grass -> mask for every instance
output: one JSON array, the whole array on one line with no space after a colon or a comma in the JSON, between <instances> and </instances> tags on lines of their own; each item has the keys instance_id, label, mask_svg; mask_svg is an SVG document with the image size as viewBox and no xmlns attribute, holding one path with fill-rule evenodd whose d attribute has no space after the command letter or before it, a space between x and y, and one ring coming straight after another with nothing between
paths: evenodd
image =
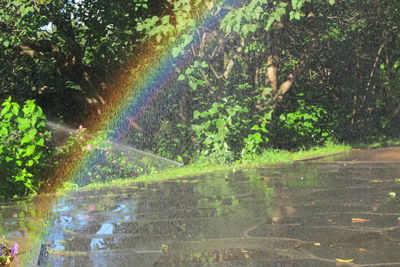
<instances>
[{"instance_id":1,"label":"grass","mask_svg":"<svg viewBox=\"0 0 400 267\"><path fill-rule=\"evenodd\" d=\"M94 188L107 187L113 185L120 185L138 182L146 182L161 181L170 179L179 178L198 175L218 171L236 168L236 169L252 167L264 167L269 164L285 163L298 160L302 160L314 157L319 157L344 152L349 150L352 148L346 145L328 144L323 147L317 147L307 150L293 152L278 150L268 150L259 155L254 156L243 159L230 164L223 164L206 161L201 161L181 167L168 169L149 175L142 175L129 179L118 179L105 183L95 183L87 185L85 188Z\"/></svg>"}]
</instances>

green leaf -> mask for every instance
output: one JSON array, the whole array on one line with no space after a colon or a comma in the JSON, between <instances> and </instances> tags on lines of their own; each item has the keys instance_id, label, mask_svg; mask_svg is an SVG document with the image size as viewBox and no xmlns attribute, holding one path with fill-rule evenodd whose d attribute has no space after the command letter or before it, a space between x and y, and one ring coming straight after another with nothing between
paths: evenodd
<instances>
[{"instance_id":1,"label":"green leaf","mask_svg":"<svg viewBox=\"0 0 400 267\"><path fill-rule=\"evenodd\" d=\"M6 103L7 102L3 103L4 108L1 110L0 115L1 116L3 116L10 110L11 106L10 104L6 104Z\"/></svg>"},{"instance_id":2,"label":"green leaf","mask_svg":"<svg viewBox=\"0 0 400 267\"><path fill-rule=\"evenodd\" d=\"M23 131L27 130L30 126L30 123L31 121L27 119L21 118L20 117L16 119L16 120L18 124L18 129L22 131Z\"/></svg>"},{"instance_id":3,"label":"green leaf","mask_svg":"<svg viewBox=\"0 0 400 267\"><path fill-rule=\"evenodd\" d=\"M34 134L33 136L28 133L26 134L24 134L23 138L22 138L20 143L21 145L32 142L34 139Z\"/></svg>"},{"instance_id":4,"label":"green leaf","mask_svg":"<svg viewBox=\"0 0 400 267\"><path fill-rule=\"evenodd\" d=\"M38 139L36 143L36 145L40 146L44 146L44 141L46 140L42 137Z\"/></svg>"},{"instance_id":5,"label":"green leaf","mask_svg":"<svg viewBox=\"0 0 400 267\"><path fill-rule=\"evenodd\" d=\"M34 8L31 6L25 7L21 6L20 8L21 16L23 17L29 13L30 13L34 12Z\"/></svg>"},{"instance_id":6,"label":"green leaf","mask_svg":"<svg viewBox=\"0 0 400 267\"><path fill-rule=\"evenodd\" d=\"M297 4L298 0L291 0L291 4L293 9L297 9Z\"/></svg>"},{"instance_id":7,"label":"green leaf","mask_svg":"<svg viewBox=\"0 0 400 267\"><path fill-rule=\"evenodd\" d=\"M196 109L193 113L193 119L198 119L200 117L201 113L197 110Z\"/></svg>"},{"instance_id":8,"label":"green leaf","mask_svg":"<svg viewBox=\"0 0 400 267\"><path fill-rule=\"evenodd\" d=\"M228 24L225 29L225 32L228 34L232 32L232 28L231 24Z\"/></svg>"},{"instance_id":9,"label":"green leaf","mask_svg":"<svg viewBox=\"0 0 400 267\"><path fill-rule=\"evenodd\" d=\"M304 122L304 124L303 125L308 128L313 128L313 127L312 123L308 122Z\"/></svg>"},{"instance_id":10,"label":"green leaf","mask_svg":"<svg viewBox=\"0 0 400 267\"><path fill-rule=\"evenodd\" d=\"M29 145L26 149L24 154L21 156L26 157L32 155L34 153L36 146L37 145Z\"/></svg>"},{"instance_id":11,"label":"green leaf","mask_svg":"<svg viewBox=\"0 0 400 267\"><path fill-rule=\"evenodd\" d=\"M273 23L275 22L275 18L271 16L268 20L267 23L266 27L265 28L266 31L269 31L272 27Z\"/></svg>"},{"instance_id":12,"label":"green leaf","mask_svg":"<svg viewBox=\"0 0 400 267\"><path fill-rule=\"evenodd\" d=\"M30 129L28 133L33 139L37 133L37 129Z\"/></svg>"},{"instance_id":13,"label":"green leaf","mask_svg":"<svg viewBox=\"0 0 400 267\"><path fill-rule=\"evenodd\" d=\"M156 37L156 42L159 43L160 43L160 42L162 38L161 34L157 34Z\"/></svg>"},{"instance_id":14,"label":"green leaf","mask_svg":"<svg viewBox=\"0 0 400 267\"><path fill-rule=\"evenodd\" d=\"M139 33L140 32L144 30L144 27L142 23L138 23L136 27L136 29Z\"/></svg>"},{"instance_id":15,"label":"green leaf","mask_svg":"<svg viewBox=\"0 0 400 267\"><path fill-rule=\"evenodd\" d=\"M247 36L250 31L249 26L249 24L245 24L244 26L243 24L242 31L243 35L246 36Z\"/></svg>"},{"instance_id":16,"label":"green leaf","mask_svg":"<svg viewBox=\"0 0 400 267\"><path fill-rule=\"evenodd\" d=\"M172 50L172 55L175 59L181 52L183 50L179 47L174 47Z\"/></svg>"},{"instance_id":17,"label":"green leaf","mask_svg":"<svg viewBox=\"0 0 400 267\"><path fill-rule=\"evenodd\" d=\"M203 68L207 68L209 66L206 61L202 61L201 64L202 69Z\"/></svg>"},{"instance_id":18,"label":"green leaf","mask_svg":"<svg viewBox=\"0 0 400 267\"><path fill-rule=\"evenodd\" d=\"M35 115L40 118L44 118L43 115L43 110L38 106L36 106L36 108Z\"/></svg>"},{"instance_id":19,"label":"green leaf","mask_svg":"<svg viewBox=\"0 0 400 267\"><path fill-rule=\"evenodd\" d=\"M214 106L208 110L208 112L210 115L214 115L214 114L218 113L218 107L216 106Z\"/></svg>"},{"instance_id":20,"label":"green leaf","mask_svg":"<svg viewBox=\"0 0 400 267\"><path fill-rule=\"evenodd\" d=\"M184 37L184 41L182 46L185 47L193 41L193 36L191 35L185 35Z\"/></svg>"},{"instance_id":21,"label":"green leaf","mask_svg":"<svg viewBox=\"0 0 400 267\"><path fill-rule=\"evenodd\" d=\"M161 18L162 24L169 24L170 20L170 16L168 15L165 16Z\"/></svg>"},{"instance_id":22,"label":"green leaf","mask_svg":"<svg viewBox=\"0 0 400 267\"><path fill-rule=\"evenodd\" d=\"M185 79L185 75L184 74L180 74L178 77L178 81L186 80Z\"/></svg>"},{"instance_id":23,"label":"green leaf","mask_svg":"<svg viewBox=\"0 0 400 267\"><path fill-rule=\"evenodd\" d=\"M1 129L0 127L0 136L4 136L4 137L8 135L8 129L6 127L2 127Z\"/></svg>"},{"instance_id":24,"label":"green leaf","mask_svg":"<svg viewBox=\"0 0 400 267\"><path fill-rule=\"evenodd\" d=\"M224 126L225 124L225 120L223 119L217 119L215 123L218 129L219 128L220 128Z\"/></svg>"},{"instance_id":25,"label":"green leaf","mask_svg":"<svg viewBox=\"0 0 400 267\"><path fill-rule=\"evenodd\" d=\"M192 130L199 136L203 128L204 127L202 127L199 125L191 125Z\"/></svg>"}]
</instances>

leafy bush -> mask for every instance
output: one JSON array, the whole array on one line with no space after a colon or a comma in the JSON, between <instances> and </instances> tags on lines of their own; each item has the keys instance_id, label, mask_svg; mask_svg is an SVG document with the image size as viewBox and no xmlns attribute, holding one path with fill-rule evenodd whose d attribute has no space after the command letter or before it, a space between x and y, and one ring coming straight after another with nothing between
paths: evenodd
<instances>
[{"instance_id":1,"label":"leafy bush","mask_svg":"<svg viewBox=\"0 0 400 267\"><path fill-rule=\"evenodd\" d=\"M268 125L270 122L273 111L271 110L259 117L260 124L252 125L254 126L250 129L254 131L248 135L243 141L245 145L242 151L242 159L250 158L257 154L261 152L263 148L267 145L269 141L268 134L270 133L268 129Z\"/></svg>"},{"instance_id":2,"label":"leafy bush","mask_svg":"<svg viewBox=\"0 0 400 267\"><path fill-rule=\"evenodd\" d=\"M0 112L0 168L2 172L0 179L0 197L7 197L22 196L35 193L41 183L37 176L43 170L44 164L41 162L49 151L48 143L50 139L50 132L46 129L45 118L41 108L35 104L34 100L27 100L22 108L18 103L12 101L10 97L2 103L2 108Z\"/></svg>"},{"instance_id":3,"label":"leafy bush","mask_svg":"<svg viewBox=\"0 0 400 267\"><path fill-rule=\"evenodd\" d=\"M238 155L242 148L240 137L247 128L248 120L245 116L249 113L249 109L238 104L236 100L229 97L224 98L222 103L214 102L208 110L202 112L198 111L194 111L194 121L199 121L199 124L193 124L192 128L197 137L196 141L197 141L203 156L211 156L220 161L227 162L237 159Z\"/></svg>"},{"instance_id":4,"label":"leafy bush","mask_svg":"<svg viewBox=\"0 0 400 267\"><path fill-rule=\"evenodd\" d=\"M245 145L242 152L242 159L250 158L268 148L274 148L295 150L300 148L307 149L313 146L322 146L328 141L332 140L332 124L329 120L328 112L322 107L315 105L306 105L302 98L305 94L298 94L297 108L293 110L285 110L281 111L275 110L270 110L257 117L260 122L251 128L252 132L243 140Z\"/></svg>"},{"instance_id":5,"label":"leafy bush","mask_svg":"<svg viewBox=\"0 0 400 267\"><path fill-rule=\"evenodd\" d=\"M327 141L332 139L331 132L331 124L328 119L328 113L324 108L314 105L306 105L303 99L298 99L298 108L294 111L280 114L279 117L273 119L273 123L270 138L271 143L274 147L290 149L305 148L309 148L313 146L319 146L324 145Z\"/></svg>"}]
</instances>

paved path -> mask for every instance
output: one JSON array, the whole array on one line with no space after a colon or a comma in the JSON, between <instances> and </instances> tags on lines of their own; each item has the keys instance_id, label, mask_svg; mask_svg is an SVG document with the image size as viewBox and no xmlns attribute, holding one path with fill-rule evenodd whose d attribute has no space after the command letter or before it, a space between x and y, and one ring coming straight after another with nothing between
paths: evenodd
<instances>
[{"instance_id":1,"label":"paved path","mask_svg":"<svg viewBox=\"0 0 400 267\"><path fill-rule=\"evenodd\" d=\"M289 164L257 169L234 170L172 181L74 192L57 203L54 209L54 220L49 229L39 262L41 266L208 266L338 266L340 260L352 260L352 266L400 266L400 179L400 163L394 155L396 148L364 152L354 152L349 156L312 162ZM392 157L385 157L386 150L392 153Z\"/></svg>"}]
</instances>

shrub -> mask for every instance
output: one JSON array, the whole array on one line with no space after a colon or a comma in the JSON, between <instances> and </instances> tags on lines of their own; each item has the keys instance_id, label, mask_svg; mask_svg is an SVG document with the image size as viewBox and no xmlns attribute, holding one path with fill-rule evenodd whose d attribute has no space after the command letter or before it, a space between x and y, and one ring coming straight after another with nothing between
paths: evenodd
<instances>
[{"instance_id":1,"label":"shrub","mask_svg":"<svg viewBox=\"0 0 400 267\"><path fill-rule=\"evenodd\" d=\"M274 120L269 138L269 139L274 147L287 149L291 150L301 148L305 148L307 149L313 146L322 146L328 141L332 139L331 130L332 126L328 118L328 113L324 108L314 105L306 105L303 99L301 99L296 102L298 102L298 106L296 110L292 112L282 113Z\"/></svg>"},{"instance_id":2,"label":"shrub","mask_svg":"<svg viewBox=\"0 0 400 267\"><path fill-rule=\"evenodd\" d=\"M0 178L0 198L5 198L28 195L36 192L40 184L40 180L37 176L43 170L44 164L41 162L49 151L47 144L50 139L50 132L46 129L45 118L41 108L35 104L34 100L27 100L22 108L18 103L12 101L10 97L1 104L2 108L0 112L0 167L1 171Z\"/></svg>"},{"instance_id":3,"label":"shrub","mask_svg":"<svg viewBox=\"0 0 400 267\"><path fill-rule=\"evenodd\" d=\"M247 131L249 120L247 117L249 109L240 105L237 100L226 96L221 103L215 102L212 105L209 109L202 112L198 111L194 111L193 117L193 121L198 123L191 126L196 136L197 144L202 155L210 160L212 158L221 162L230 162L238 158L242 147L240 140L243 133Z\"/></svg>"}]
</instances>

